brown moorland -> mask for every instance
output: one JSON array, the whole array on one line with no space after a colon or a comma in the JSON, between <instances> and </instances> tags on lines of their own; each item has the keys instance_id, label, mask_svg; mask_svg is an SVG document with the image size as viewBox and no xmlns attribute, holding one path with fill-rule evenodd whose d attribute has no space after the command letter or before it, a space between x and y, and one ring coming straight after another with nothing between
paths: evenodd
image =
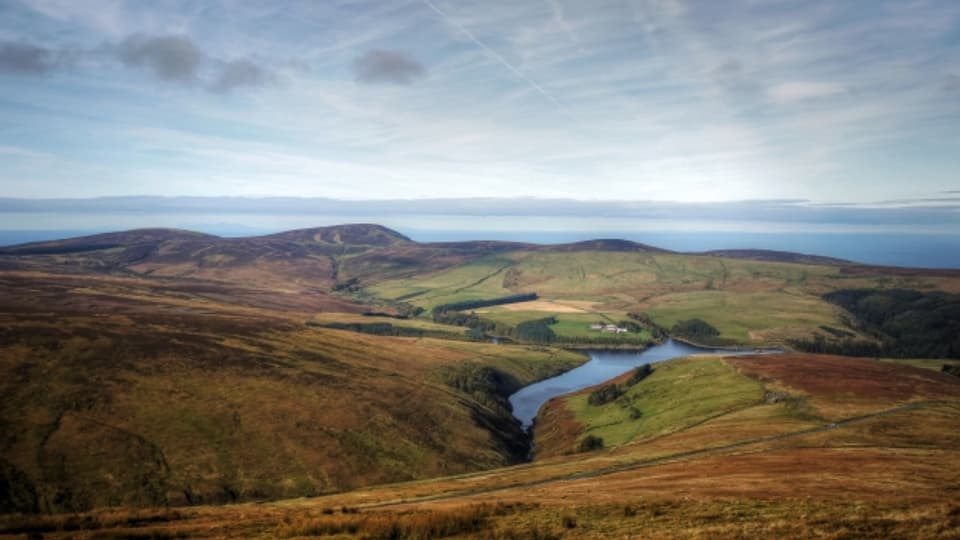
<instances>
[{"instance_id":1,"label":"brown moorland","mask_svg":"<svg viewBox=\"0 0 960 540\"><path fill-rule=\"evenodd\" d=\"M38 531L50 538L105 538L135 535L171 538L298 537L350 535L371 538L409 537L518 538L692 537L733 538L773 534L799 538L860 538L865 537L960 538L959 470L949 465L960 455L959 389L953 381L934 376L923 390L913 394L894 392L872 413L782 430L771 429L766 435L729 433L732 424L720 417L668 436L594 453L559 458L487 472L359 490L342 494L268 504L186 508L168 511L107 510L86 514L46 517L11 516L2 523L9 534ZM803 371L784 366L807 363L824 368L823 376L838 379L872 367L811 355L729 359L730 364L765 363L766 388L806 388L811 403L826 404L849 399L833 385L805 385ZM684 439L689 445L656 445L693 430L711 430L735 442L704 447L699 437ZM916 375L915 370L900 365L882 372L887 383ZM782 403L763 403L755 407L780 410Z\"/></svg>"},{"instance_id":2,"label":"brown moorland","mask_svg":"<svg viewBox=\"0 0 960 540\"><path fill-rule=\"evenodd\" d=\"M367 309L388 313L369 320L388 321L401 302L419 303L432 286L448 287L452 295L490 297L535 283L567 300L597 302L597 309L650 309L655 318L726 315L716 324L731 335L801 335L819 327L823 315L839 328L850 315L823 304L817 295L841 287L904 287L960 291L957 273L859 267L831 261L830 267L785 262L685 256L610 241L552 249L508 243L418 244L376 225L304 230L251 239L222 239L180 231L150 230L20 247L0 256L0 490L5 509L54 511L53 515L9 514L0 517L0 538L107 538L365 537L394 538L827 537L960 538L960 471L960 378L895 363L804 354L691 358L664 364L626 392L626 400L587 408L586 392L554 400L538 419L536 461L516 465L526 447L503 397L520 386L583 362L579 355L543 347L499 346L456 339L393 338L306 326L305 321L364 321ZM588 432L606 436L605 449L578 453L578 444ZM598 255L584 250L603 250L610 270L588 266ZM792 320L788 307L803 307L811 317ZM762 326L776 313L785 318L772 327Z\"/></svg>"},{"instance_id":3,"label":"brown moorland","mask_svg":"<svg viewBox=\"0 0 960 540\"><path fill-rule=\"evenodd\" d=\"M559 350L430 339L382 337L305 326L314 309L360 308L328 295L288 295L209 282L172 284L154 279L93 275L2 272L0 276L0 471L4 509L71 511L107 506L161 506L314 495L367 485L491 468L517 462L526 452L520 429L505 406L505 395L525 384L579 364L584 357ZM476 388L468 383L482 375Z\"/></svg>"}]
</instances>

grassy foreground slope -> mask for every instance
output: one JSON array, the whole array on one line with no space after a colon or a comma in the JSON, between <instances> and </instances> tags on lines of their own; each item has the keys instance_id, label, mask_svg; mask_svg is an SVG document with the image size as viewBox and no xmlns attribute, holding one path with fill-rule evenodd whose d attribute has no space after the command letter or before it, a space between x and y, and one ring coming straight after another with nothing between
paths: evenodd
<instances>
[{"instance_id":1,"label":"grassy foreground slope","mask_svg":"<svg viewBox=\"0 0 960 540\"><path fill-rule=\"evenodd\" d=\"M503 396L525 384L581 363L581 356L556 350L425 339L381 337L305 326L317 299L292 298L207 283L194 289L139 279L98 276L0 272L0 484L2 509L66 511L106 506L161 506L314 495L366 485L491 468L512 463L526 455L519 428L503 405ZM262 307L288 301L284 308ZM329 305L338 309L341 301L332 298Z\"/></svg>"},{"instance_id":2,"label":"grassy foreground slope","mask_svg":"<svg viewBox=\"0 0 960 540\"><path fill-rule=\"evenodd\" d=\"M577 452L580 442L587 437L600 437L608 448L629 445L650 446L672 438L677 439L714 431L712 443L735 440L738 425L747 425L752 431L766 425L779 428L822 427L853 416L866 415L919 402L960 402L960 379L928 368L913 367L921 361L882 361L831 356L783 354L771 356L721 358L717 356L699 356L657 364L650 376L632 386L628 384L629 374L604 384L552 400L538 418L535 443L538 458ZM623 392L616 400L601 404L591 403L590 395L611 386ZM940 366L941 362L926 360L925 364ZM724 425L723 431L712 429Z\"/></svg>"},{"instance_id":3,"label":"grassy foreground slope","mask_svg":"<svg viewBox=\"0 0 960 540\"><path fill-rule=\"evenodd\" d=\"M629 373L611 382L570 395L556 398L547 407L551 409L565 409L570 419L557 425L546 418L540 419L536 429L538 458L576 452L578 443L586 437L598 438L605 447L616 447L634 440L653 437L702 423L716 416L754 406L763 401L763 386L756 381L742 376L734 369L717 357L683 359L659 364L650 376L637 384L628 385ZM590 396L598 389L616 387L624 393L609 403L597 405L590 404ZM547 414L551 420L559 414L554 410Z\"/></svg>"},{"instance_id":4,"label":"grassy foreground slope","mask_svg":"<svg viewBox=\"0 0 960 540\"><path fill-rule=\"evenodd\" d=\"M715 400L697 423L681 417L613 449L550 458L504 469L371 488L335 495L270 504L180 509L171 512L103 511L85 516L11 517L0 521L0 532L42 531L48 538L140 536L218 538L240 537L495 538L604 538L630 536L650 538L741 538L746 537L835 538L954 538L960 536L960 470L952 466L960 453L960 378L892 363L810 355L782 355L766 357L696 358L660 365L659 381L652 376L634 386L659 388L659 403L683 403L686 395L711 391L702 379L742 378L741 385L761 388L754 402L731 408L729 401Z\"/></svg>"}]
</instances>

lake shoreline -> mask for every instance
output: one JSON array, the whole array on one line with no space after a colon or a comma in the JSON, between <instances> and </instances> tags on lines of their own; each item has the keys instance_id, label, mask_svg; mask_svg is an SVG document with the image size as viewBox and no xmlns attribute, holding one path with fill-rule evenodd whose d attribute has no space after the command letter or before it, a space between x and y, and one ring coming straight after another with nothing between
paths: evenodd
<instances>
[{"instance_id":1,"label":"lake shoreline","mask_svg":"<svg viewBox=\"0 0 960 540\"><path fill-rule=\"evenodd\" d=\"M617 345L601 345L579 344L565 344L561 342L556 342L555 345L562 349L577 352L600 351L611 351L634 352L640 353L661 344L655 343L651 343L646 346L642 346L633 344Z\"/></svg>"},{"instance_id":2,"label":"lake shoreline","mask_svg":"<svg viewBox=\"0 0 960 540\"><path fill-rule=\"evenodd\" d=\"M549 399L581 390L588 387L603 383L641 365L697 354L732 352L723 349L695 346L668 338L665 342L642 349L636 347L611 349L591 348L576 349L576 352L587 353L591 359L579 366L564 373L521 388L508 397L513 414L525 430L530 431L539 410Z\"/></svg>"},{"instance_id":3,"label":"lake shoreline","mask_svg":"<svg viewBox=\"0 0 960 540\"><path fill-rule=\"evenodd\" d=\"M782 352L782 349L770 348L760 348L734 344L732 345L709 345L696 342L687 338L672 336L671 334L670 339L696 348L709 349L719 351L726 351L735 354L739 352L749 352L753 353L772 352Z\"/></svg>"}]
</instances>

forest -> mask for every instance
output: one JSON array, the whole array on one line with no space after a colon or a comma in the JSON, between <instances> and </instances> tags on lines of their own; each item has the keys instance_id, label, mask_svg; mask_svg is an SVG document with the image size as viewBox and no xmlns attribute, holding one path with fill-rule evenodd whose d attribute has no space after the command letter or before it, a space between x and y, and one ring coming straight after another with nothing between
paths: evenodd
<instances>
[{"instance_id":1,"label":"forest","mask_svg":"<svg viewBox=\"0 0 960 540\"><path fill-rule=\"evenodd\" d=\"M848 311L854 318L850 323L855 329L873 338L869 341L847 337L831 340L821 336L806 340L798 340L791 342L795 347L806 352L838 354L856 356L907 358L960 358L960 295L937 291L922 291L903 289L844 289L825 294L822 298Z\"/></svg>"}]
</instances>

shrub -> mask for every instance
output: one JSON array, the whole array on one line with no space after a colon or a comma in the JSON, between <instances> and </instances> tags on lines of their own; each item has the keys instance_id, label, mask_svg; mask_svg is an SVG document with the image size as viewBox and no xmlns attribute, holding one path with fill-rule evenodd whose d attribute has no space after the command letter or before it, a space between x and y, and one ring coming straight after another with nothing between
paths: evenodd
<instances>
[{"instance_id":1,"label":"shrub","mask_svg":"<svg viewBox=\"0 0 960 540\"><path fill-rule=\"evenodd\" d=\"M523 322L517 325L515 335L517 339L524 341L540 344L548 344L554 341L557 337L549 325L556 322L556 318L549 318Z\"/></svg>"},{"instance_id":2,"label":"shrub","mask_svg":"<svg viewBox=\"0 0 960 540\"><path fill-rule=\"evenodd\" d=\"M645 364L638 367L633 371L633 373L626 383L627 386L632 386L638 383L643 380L651 374L653 370L649 364Z\"/></svg>"},{"instance_id":3,"label":"shrub","mask_svg":"<svg viewBox=\"0 0 960 540\"><path fill-rule=\"evenodd\" d=\"M614 401L625 392L616 385L606 385L591 392L588 398L588 403L591 405L598 406L606 404Z\"/></svg>"},{"instance_id":4,"label":"shrub","mask_svg":"<svg viewBox=\"0 0 960 540\"><path fill-rule=\"evenodd\" d=\"M440 538L452 536L475 535L483 531L491 529L491 517L507 515L523 508L511 505L499 504L494 505L483 504L447 510L433 510L393 513L389 512L361 513L354 511L345 511L339 516L323 516L280 525L274 532L279 537L321 536L345 535L370 539L421 538Z\"/></svg>"},{"instance_id":5,"label":"shrub","mask_svg":"<svg viewBox=\"0 0 960 540\"><path fill-rule=\"evenodd\" d=\"M604 442L602 438L593 435L589 435L581 441L579 448L580 452L586 452L600 450L604 448Z\"/></svg>"},{"instance_id":6,"label":"shrub","mask_svg":"<svg viewBox=\"0 0 960 540\"><path fill-rule=\"evenodd\" d=\"M714 327L702 319L696 318L679 321L672 327L672 333L678 336L688 338L695 341L708 342L719 336L719 331Z\"/></svg>"},{"instance_id":7,"label":"shrub","mask_svg":"<svg viewBox=\"0 0 960 540\"><path fill-rule=\"evenodd\" d=\"M627 329L630 332L637 333L643 330L641 326L635 322L627 320L622 320L617 323L618 327Z\"/></svg>"},{"instance_id":8,"label":"shrub","mask_svg":"<svg viewBox=\"0 0 960 540\"><path fill-rule=\"evenodd\" d=\"M466 334L469 339L477 341L482 341L486 339L486 335L482 328L469 328Z\"/></svg>"}]
</instances>

